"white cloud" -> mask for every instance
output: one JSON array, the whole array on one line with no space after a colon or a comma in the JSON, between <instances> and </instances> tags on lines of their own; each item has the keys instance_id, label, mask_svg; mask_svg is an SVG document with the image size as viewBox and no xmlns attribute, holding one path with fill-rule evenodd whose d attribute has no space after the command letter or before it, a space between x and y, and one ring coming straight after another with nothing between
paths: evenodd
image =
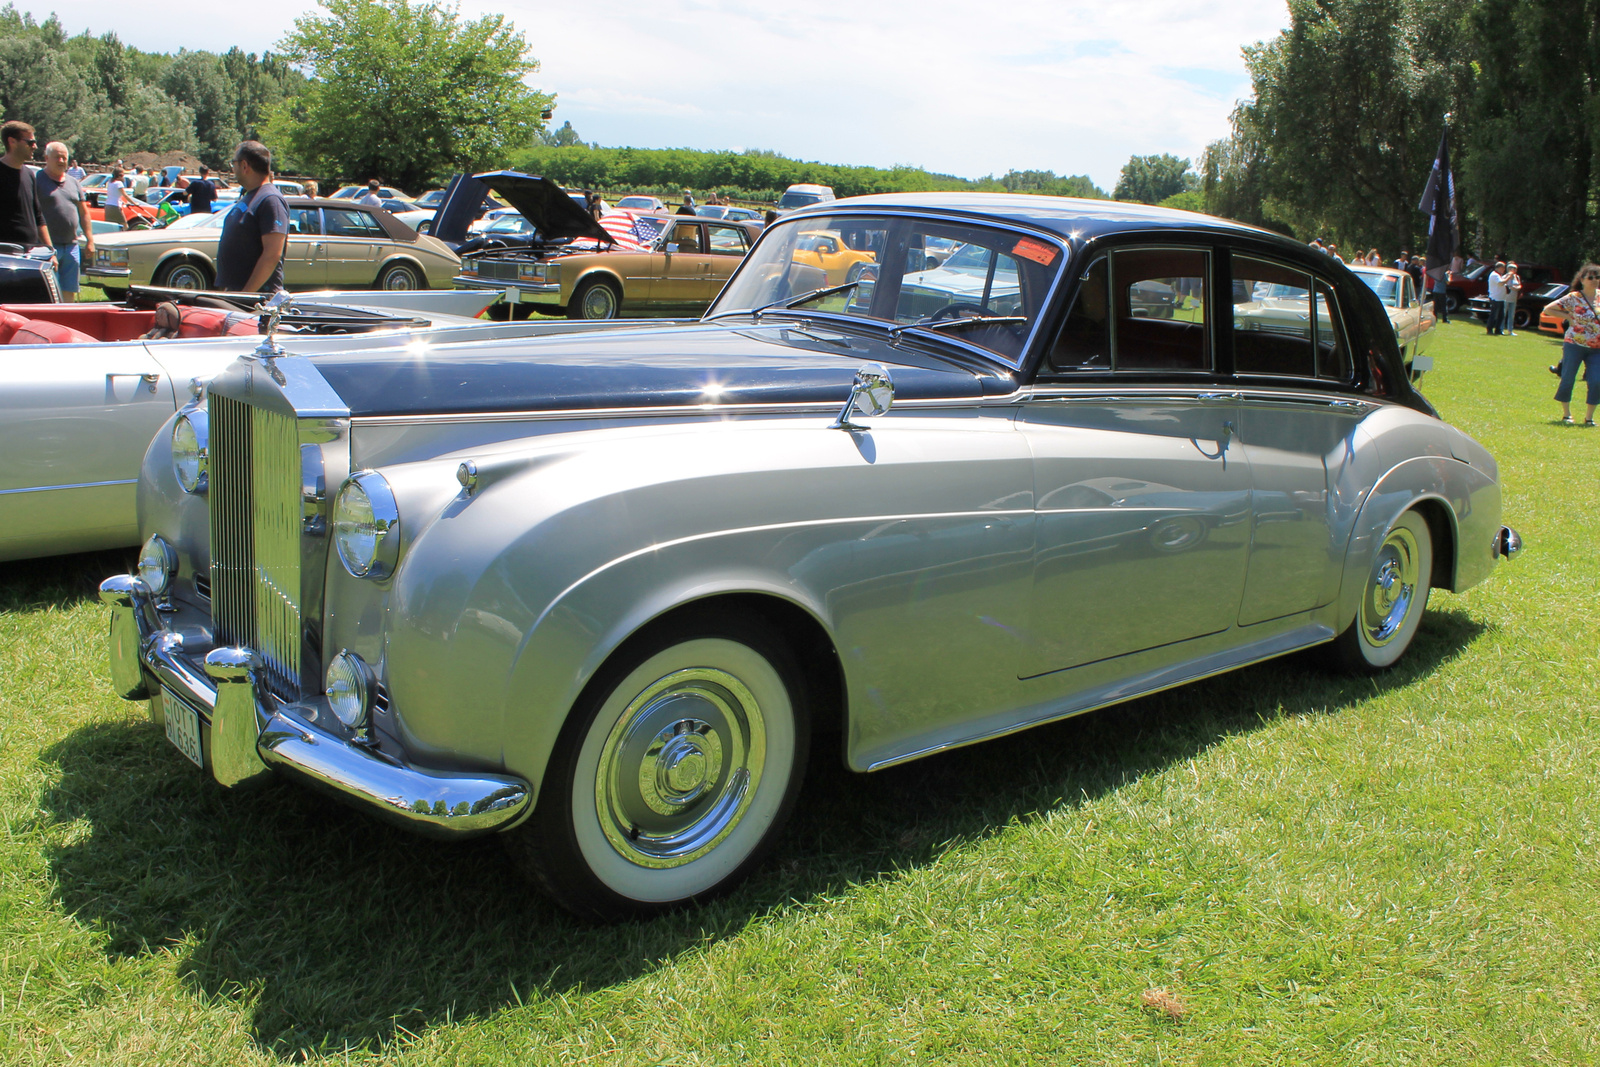
<instances>
[{"instance_id":1,"label":"white cloud","mask_svg":"<svg viewBox=\"0 0 1600 1067\"><path fill-rule=\"evenodd\" d=\"M584 139L610 145L722 149L744 144L826 162L877 165L910 164L970 177L1016 168L1087 174L1109 190L1129 155L1168 152L1197 160L1206 143L1225 135L1232 104L1250 91L1240 48L1276 34L1288 21L1284 0L1152 0L1116 4L1023 0L980 8L967 0L759 0L620 0L601 9L521 0L463 0L463 14L504 13L524 32L543 67L532 83L560 95L556 121L570 121ZM191 4L141 4L136 21L100 0L70 0L53 4L70 32L115 30L125 42L148 50L270 48L310 4L231 9L226 17L198 14Z\"/></svg>"}]
</instances>

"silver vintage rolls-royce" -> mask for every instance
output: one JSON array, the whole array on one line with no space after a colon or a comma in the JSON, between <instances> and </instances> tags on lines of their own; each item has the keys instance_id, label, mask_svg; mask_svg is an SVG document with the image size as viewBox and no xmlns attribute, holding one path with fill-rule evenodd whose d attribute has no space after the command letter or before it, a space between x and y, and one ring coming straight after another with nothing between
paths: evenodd
<instances>
[{"instance_id":1,"label":"silver vintage rolls-royce","mask_svg":"<svg viewBox=\"0 0 1600 1067\"><path fill-rule=\"evenodd\" d=\"M601 918L663 909L726 888L759 860L781 829L819 735L835 736L848 766L865 773L1316 645L1350 669L1382 670L1406 652L1433 586L1465 590L1521 545L1501 519L1496 462L1485 449L1441 420L1408 380L1379 300L1343 266L1270 232L1196 215L1107 202L944 194L872 197L818 204L771 225L701 321L552 336L409 343L359 354L265 355L239 359L158 434L142 464L139 571L106 580L112 677L123 696L146 701L177 749L228 787L284 773L424 834L502 833L515 862L571 910ZM840 282L804 250L804 234L835 233L861 265ZM1305 315L1247 315L1264 285Z\"/></svg>"}]
</instances>

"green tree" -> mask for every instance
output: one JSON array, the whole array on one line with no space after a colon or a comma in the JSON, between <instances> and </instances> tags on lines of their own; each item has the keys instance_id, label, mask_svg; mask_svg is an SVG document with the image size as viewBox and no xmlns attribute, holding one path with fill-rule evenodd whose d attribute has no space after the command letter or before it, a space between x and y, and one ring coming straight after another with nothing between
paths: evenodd
<instances>
[{"instance_id":1,"label":"green tree","mask_svg":"<svg viewBox=\"0 0 1600 1067\"><path fill-rule=\"evenodd\" d=\"M1200 179L1190 171L1191 161L1167 154L1144 156L1132 156L1123 168L1112 195L1117 200L1155 204L1179 193L1198 187Z\"/></svg>"},{"instance_id":2,"label":"green tree","mask_svg":"<svg viewBox=\"0 0 1600 1067\"><path fill-rule=\"evenodd\" d=\"M29 121L36 129L41 145L56 140L64 141L77 154L96 152L110 145L111 119L104 111L103 100L92 91L64 53L51 48L39 34L13 36L0 36L0 114Z\"/></svg>"},{"instance_id":3,"label":"green tree","mask_svg":"<svg viewBox=\"0 0 1600 1067\"><path fill-rule=\"evenodd\" d=\"M556 131L542 130L538 135L539 143L551 147L562 147L583 146L583 143L568 120Z\"/></svg>"},{"instance_id":4,"label":"green tree","mask_svg":"<svg viewBox=\"0 0 1600 1067\"><path fill-rule=\"evenodd\" d=\"M524 37L500 14L463 22L457 8L402 0L320 0L325 14L302 16L282 43L285 58L310 68L313 78L291 105L277 109L269 123L270 134L303 165L320 174L359 180L377 176L406 188L418 188L451 171L499 166L511 151L531 145L542 126L540 113L552 105L553 97L529 88L522 79L539 68Z\"/></svg>"},{"instance_id":5,"label":"green tree","mask_svg":"<svg viewBox=\"0 0 1600 1067\"><path fill-rule=\"evenodd\" d=\"M1473 9L1479 77L1475 89L1461 174L1464 199L1483 224L1483 255L1501 253L1569 268L1600 249L1600 221L1596 212L1600 191L1600 41L1600 0L1550 0L1537 4L1507 0L1484 0ZM1588 32L1572 32L1574 27L1588 27Z\"/></svg>"},{"instance_id":6,"label":"green tree","mask_svg":"<svg viewBox=\"0 0 1600 1067\"><path fill-rule=\"evenodd\" d=\"M1278 226L1302 237L1324 232L1346 245L1414 248L1426 222L1415 206L1434 154L1444 113L1461 114L1472 79L1471 59L1475 46L1468 15L1474 0L1444 0L1423 6L1396 0L1289 0L1290 26L1276 38L1244 49L1254 95L1234 112L1232 137L1207 149L1204 185L1211 211Z\"/></svg>"},{"instance_id":7,"label":"green tree","mask_svg":"<svg viewBox=\"0 0 1600 1067\"><path fill-rule=\"evenodd\" d=\"M235 147L243 138L237 123L237 100L233 84L218 56L207 52L181 52L166 68L161 77L160 86L171 98L193 111L195 134L200 147L200 159L214 167L222 167L228 162Z\"/></svg>"}]
</instances>

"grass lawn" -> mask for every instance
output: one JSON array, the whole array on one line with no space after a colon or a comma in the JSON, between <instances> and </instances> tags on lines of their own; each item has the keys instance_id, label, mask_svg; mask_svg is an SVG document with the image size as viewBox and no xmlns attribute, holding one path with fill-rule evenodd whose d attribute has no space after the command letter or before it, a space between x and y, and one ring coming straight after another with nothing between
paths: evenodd
<instances>
[{"instance_id":1,"label":"grass lawn","mask_svg":"<svg viewBox=\"0 0 1600 1067\"><path fill-rule=\"evenodd\" d=\"M1440 329L1425 391L1446 417L1489 447L1501 460L1507 519L1526 536L1525 554L1466 595L1435 592L1414 649L1398 668L1373 680L1329 676L1298 660L1279 661L1099 713L863 778L821 756L775 859L729 899L646 923L600 928L575 923L518 882L493 841L448 846L411 838L303 790L273 784L253 794L227 793L203 778L107 681L97 580L122 566L119 554L0 566L0 1062L17 1064L490 1063L636 1064L809 1063L1564 1065L1600 1063L1600 717L1593 689L1600 635L1596 470L1600 431L1558 426L1549 373L1558 343L1532 334L1496 340L1462 322Z\"/></svg>"}]
</instances>

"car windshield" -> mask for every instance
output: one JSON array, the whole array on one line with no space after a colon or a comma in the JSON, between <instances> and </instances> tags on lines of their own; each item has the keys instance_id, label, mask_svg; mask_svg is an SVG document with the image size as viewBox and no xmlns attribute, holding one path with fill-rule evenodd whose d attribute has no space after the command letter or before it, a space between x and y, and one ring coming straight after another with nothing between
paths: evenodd
<instances>
[{"instance_id":1,"label":"car windshield","mask_svg":"<svg viewBox=\"0 0 1600 1067\"><path fill-rule=\"evenodd\" d=\"M1356 271L1357 275L1368 287L1374 291L1385 305L1397 306L1399 287L1399 279L1393 275Z\"/></svg>"},{"instance_id":2,"label":"car windshield","mask_svg":"<svg viewBox=\"0 0 1600 1067\"><path fill-rule=\"evenodd\" d=\"M484 228L484 233L509 234L517 234L533 232L535 228L525 217L518 213L503 215L494 219Z\"/></svg>"},{"instance_id":3,"label":"car windshield","mask_svg":"<svg viewBox=\"0 0 1600 1067\"><path fill-rule=\"evenodd\" d=\"M835 216L813 216L773 225L713 304L708 316L747 313L812 316L880 323L981 347L1015 365L1067 258L1061 246L1049 238L965 222L852 214ZM960 253L944 257L956 245Z\"/></svg>"},{"instance_id":4,"label":"car windshield","mask_svg":"<svg viewBox=\"0 0 1600 1067\"><path fill-rule=\"evenodd\" d=\"M1476 280L1485 276L1489 270L1489 265L1485 264L1479 264L1466 271L1461 277L1470 280Z\"/></svg>"},{"instance_id":5,"label":"car windshield","mask_svg":"<svg viewBox=\"0 0 1600 1067\"><path fill-rule=\"evenodd\" d=\"M225 213L210 213L190 214L178 218L167 224L164 229L172 230L210 228L220 228L225 218Z\"/></svg>"},{"instance_id":6,"label":"car windshield","mask_svg":"<svg viewBox=\"0 0 1600 1067\"><path fill-rule=\"evenodd\" d=\"M656 205L654 198L641 196L630 196L620 199L617 203L616 207L625 208L653 209Z\"/></svg>"},{"instance_id":7,"label":"car windshield","mask_svg":"<svg viewBox=\"0 0 1600 1067\"><path fill-rule=\"evenodd\" d=\"M787 191L783 194L778 203L778 207L784 209L793 209L822 202L823 198L821 194L806 192Z\"/></svg>"}]
</instances>

